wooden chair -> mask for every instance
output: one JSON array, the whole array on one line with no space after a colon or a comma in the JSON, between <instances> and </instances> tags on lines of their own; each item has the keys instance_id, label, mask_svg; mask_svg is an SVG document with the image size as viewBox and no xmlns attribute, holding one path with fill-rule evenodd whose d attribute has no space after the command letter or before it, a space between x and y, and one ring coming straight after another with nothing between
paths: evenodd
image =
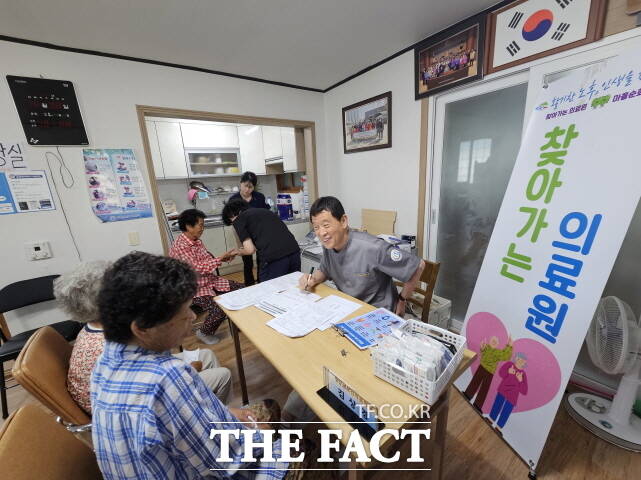
<instances>
[{"instance_id":1,"label":"wooden chair","mask_svg":"<svg viewBox=\"0 0 641 480\"><path fill-rule=\"evenodd\" d=\"M422 308L421 321L427 323L429 315L430 307L434 289L440 267L440 262L432 262L428 260L425 260L425 267L420 278L419 286L416 288L411 297L407 299L407 301L417 306ZM395 282L395 285L402 287L402 282ZM426 288L422 288L422 284L427 284Z\"/></svg>"},{"instance_id":2,"label":"wooden chair","mask_svg":"<svg viewBox=\"0 0 641 480\"><path fill-rule=\"evenodd\" d=\"M103 478L99 469L94 452L55 421L53 417L36 405L29 404L22 407L7 420L0 431L0 468L3 478L15 480L30 480L36 478L51 480L83 479L88 480Z\"/></svg>"},{"instance_id":3,"label":"wooden chair","mask_svg":"<svg viewBox=\"0 0 641 480\"><path fill-rule=\"evenodd\" d=\"M394 234L394 226L397 215L396 211L375 210L369 209L362 209L362 213L361 230L376 236L380 234Z\"/></svg>"},{"instance_id":4,"label":"wooden chair","mask_svg":"<svg viewBox=\"0 0 641 480\"><path fill-rule=\"evenodd\" d=\"M16 359L29 338L38 330L34 329L12 336L5 319L4 313L28 306L55 299L53 292L53 280L60 275L50 275L16 282L8 285L0 290L0 370L0 394L3 418L7 418L8 412L6 393L6 385L4 373L4 362ZM74 340L82 327L80 323L70 320L66 320L50 325L68 341Z\"/></svg>"},{"instance_id":5,"label":"wooden chair","mask_svg":"<svg viewBox=\"0 0 641 480\"><path fill-rule=\"evenodd\" d=\"M17 358L12 371L15 378L25 389L55 414L59 416L59 422L64 424L73 433L85 432L91 429L91 418L72 398L67 388L67 377L72 347L57 331L48 326L39 329L27 342Z\"/></svg>"}]
</instances>

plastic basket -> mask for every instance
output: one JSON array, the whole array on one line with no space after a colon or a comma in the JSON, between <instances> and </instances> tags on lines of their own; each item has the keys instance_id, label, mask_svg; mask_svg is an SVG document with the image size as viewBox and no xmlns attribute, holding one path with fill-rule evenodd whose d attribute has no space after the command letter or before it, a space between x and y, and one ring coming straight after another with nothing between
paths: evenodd
<instances>
[{"instance_id":1,"label":"plastic basket","mask_svg":"<svg viewBox=\"0 0 641 480\"><path fill-rule=\"evenodd\" d=\"M394 385L430 405L435 403L452 377L462 358L467 345L465 337L450 332L442 328L414 320L409 320L401 329L407 333L412 334L416 332L439 337L455 346L457 351L448 365L435 382L419 376L383 359L381 354L376 348L372 348L372 354L374 374L378 377Z\"/></svg>"}]
</instances>

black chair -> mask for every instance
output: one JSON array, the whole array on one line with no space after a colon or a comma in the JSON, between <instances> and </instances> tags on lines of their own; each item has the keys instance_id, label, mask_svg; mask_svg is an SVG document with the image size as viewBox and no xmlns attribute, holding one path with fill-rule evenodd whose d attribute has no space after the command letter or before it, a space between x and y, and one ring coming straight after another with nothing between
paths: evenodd
<instances>
[{"instance_id":1,"label":"black chair","mask_svg":"<svg viewBox=\"0 0 641 480\"><path fill-rule=\"evenodd\" d=\"M3 419L8 417L8 409L6 393L7 388L5 380L4 362L16 359L27 341L38 329L31 330L12 336L9 330L4 313L28 306L54 299L53 288L53 281L60 275L50 275L11 283L0 290L0 393ZM68 341L75 340L83 325L76 321L66 320L50 325Z\"/></svg>"}]
</instances>

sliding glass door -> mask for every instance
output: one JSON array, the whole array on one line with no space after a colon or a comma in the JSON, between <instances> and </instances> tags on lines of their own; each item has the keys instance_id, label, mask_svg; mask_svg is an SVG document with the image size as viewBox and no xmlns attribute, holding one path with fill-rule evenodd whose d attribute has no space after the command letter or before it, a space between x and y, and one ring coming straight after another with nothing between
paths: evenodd
<instances>
[{"instance_id":1,"label":"sliding glass door","mask_svg":"<svg viewBox=\"0 0 641 480\"><path fill-rule=\"evenodd\" d=\"M442 262L435 290L435 294L452 301L452 319L462 322L464 318L493 228L512 170L520 144L527 93L527 75L519 74L506 78L500 79L437 98L433 123L435 127L431 186L430 190L427 229L428 248L427 257Z\"/></svg>"}]
</instances>

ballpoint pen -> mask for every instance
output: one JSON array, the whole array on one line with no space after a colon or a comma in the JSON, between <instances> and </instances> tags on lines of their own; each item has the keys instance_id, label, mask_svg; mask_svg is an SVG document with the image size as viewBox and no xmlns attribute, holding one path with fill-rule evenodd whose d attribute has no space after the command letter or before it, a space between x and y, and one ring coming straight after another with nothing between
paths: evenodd
<instances>
[{"instance_id":1,"label":"ballpoint pen","mask_svg":"<svg viewBox=\"0 0 641 480\"><path fill-rule=\"evenodd\" d=\"M312 275L314 271L314 267L312 266L310 270L310 272L307 279L306 285L304 290L307 291L308 291L308 287L309 281L312 277Z\"/></svg>"}]
</instances>

